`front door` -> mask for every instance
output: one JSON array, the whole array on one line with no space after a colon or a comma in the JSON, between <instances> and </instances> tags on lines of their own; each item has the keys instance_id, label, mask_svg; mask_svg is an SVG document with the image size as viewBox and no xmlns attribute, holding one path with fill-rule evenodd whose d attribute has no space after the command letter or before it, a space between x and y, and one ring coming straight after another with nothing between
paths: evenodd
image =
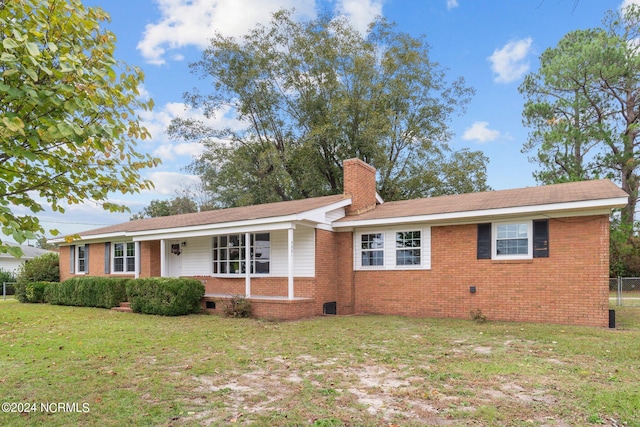
<instances>
[{"instance_id":1,"label":"front door","mask_svg":"<svg viewBox=\"0 0 640 427\"><path fill-rule=\"evenodd\" d=\"M168 245L167 262L167 277L178 277L182 275L182 247L180 241L170 241Z\"/></svg>"}]
</instances>

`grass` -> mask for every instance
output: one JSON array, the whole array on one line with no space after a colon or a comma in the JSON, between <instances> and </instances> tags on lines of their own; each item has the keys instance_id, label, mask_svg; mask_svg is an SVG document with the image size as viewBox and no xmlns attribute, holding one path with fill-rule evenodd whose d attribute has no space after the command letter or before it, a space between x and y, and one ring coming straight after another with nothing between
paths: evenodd
<instances>
[{"instance_id":1,"label":"grass","mask_svg":"<svg viewBox=\"0 0 640 427\"><path fill-rule=\"evenodd\" d=\"M75 425L98 426L140 425L154 426L235 424L265 426L475 425L538 426L640 425L640 309L617 308L618 330L566 326L448 320L371 316L333 316L294 322L273 322L202 315L164 317L129 314L100 309L21 304L14 300L0 301L0 402L37 404L22 413L0 413L0 425ZM63 403L46 412L40 404Z\"/></svg>"}]
</instances>

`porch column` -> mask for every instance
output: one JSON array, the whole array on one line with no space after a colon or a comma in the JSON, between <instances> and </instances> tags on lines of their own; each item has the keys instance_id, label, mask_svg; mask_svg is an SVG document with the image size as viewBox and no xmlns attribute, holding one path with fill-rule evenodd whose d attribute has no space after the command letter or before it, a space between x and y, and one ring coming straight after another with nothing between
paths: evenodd
<instances>
[{"instance_id":1,"label":"porch column","mask_svg":"<svg viewBox=\"0 0 640 427\"><path fill-rule=\"evenodd\" d=\"M252 262L251 252L250 233L246 232L245 235L245 297L251 297L251 280L250 276L251 270L251 260Z\"/></svg>"},{"instance_id":2,"label":"porch column","mask_svg":"<svg viewBox=\"0 0 640 427\"><path fill-rule=\"evenodd\" d=\"M287 238L288 244L287 246L288 252L288 299L294 299L294 276L293 261L294 239L294 228L289 228L288 231L288 240Z\"/></svg>"},{"instance_id":3,"label":"porch column","mask_svg":"<svg viewBox=\"0 0 640 427\"><path fill-rule=\"evenodd\" d=\"M165 277L166 275L166 240L162 239L160 241L160 267L161 277Z\"/></svg>"},{"instance_id":4,"label":"porch column","mask_svg":"<svg viewBox=\"0 0 640 427\"><path fill-rule=\"evenodd\" d=\"M134 241L135 249L134 259L135 265L135 276L134 276L136 279L140 277L141 263L141 242L137 241L135 243Z\"/></svg>"}]
</instances>

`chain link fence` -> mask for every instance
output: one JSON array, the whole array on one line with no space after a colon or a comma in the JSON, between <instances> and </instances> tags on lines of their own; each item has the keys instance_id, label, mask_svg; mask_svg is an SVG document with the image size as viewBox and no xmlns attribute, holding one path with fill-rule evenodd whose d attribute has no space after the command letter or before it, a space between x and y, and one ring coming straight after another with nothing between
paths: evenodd
<instances>
[{"instance_id":1,"label":"chain link fence","mask_svg":"<svg viewBox=\"0 0 640 427\"><path fill-rule=\"evenodd\" d=\"M615 304L617 306L640 307L640 277L619 277L617 278L610 278L609 282L610 296L610 302Z\"/></svg>"}]
</instances>

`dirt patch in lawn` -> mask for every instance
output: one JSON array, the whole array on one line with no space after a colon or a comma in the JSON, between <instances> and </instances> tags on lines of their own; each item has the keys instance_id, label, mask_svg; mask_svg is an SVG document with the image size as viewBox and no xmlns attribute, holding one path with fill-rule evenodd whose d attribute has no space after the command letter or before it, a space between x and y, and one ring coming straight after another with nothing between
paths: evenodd
<instances>
[{"instance_id":1,"label":"dirt patch in lawn","mask_svg":"<svg viewBox=\"0 0 640 427\"><path fill-rule=\"evenodd\" d=\"M360 418L365 411L369 419L388 426L404 422L433 425L461 425L460 413L472 414L485 408L505 406L520 407L522 414L528 414L526 420L547 426L549 419L539 410L542 405L549 407L557 402L550 391L508 381L493 384L479 382L476 390L461 391L454 383L434 386L425 373L431 367L420 367L421 375L416 374L416 367L400 366L393 369L377 364L354 364L348 367L338 366L330 360L320 361L308 356L299 356L296 361L278 357L267 360L265 367L247 372L228 372L223 375L193 377L196 387L192 393L202 397L189 403L195 408L186 418L204 425L216 425L222 422L249 423L287 413L292 409L294 401L309 400L308 411L297 415L310 424L319 419L338 419L346 425L366 421ZM482 354L491 353L486 348L472 350Z\"/></svg>"}]
</instances>

